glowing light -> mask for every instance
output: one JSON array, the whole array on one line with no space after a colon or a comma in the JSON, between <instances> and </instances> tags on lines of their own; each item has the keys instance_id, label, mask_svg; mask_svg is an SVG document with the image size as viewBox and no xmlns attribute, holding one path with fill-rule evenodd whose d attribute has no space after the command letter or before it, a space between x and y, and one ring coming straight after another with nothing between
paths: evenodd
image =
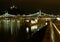
<instances>
[{"instance_id":1,"label":"glowing light","mask_svg":"<svg viewBox=\"0 0 60 42\"><path fill-rule=\"evenodd\" d=\"M60 32L56 25L53 23L53 25L59 34L60 36Z\"/></svg>"},{"instance_id":2,"label":"glowing light","mask_svg":"<svg viewBox=\"0 0 60 42\"><path fill-rule=\"evenodd\" d=\"M18 30L20 27L20 22L21 21L17 20L17 24Z\"/></svg>"},{"instance_id":3,"label":"glowing light","mask_svg":"<svg viewBox=\"0 0 60 42\"><path fill-rule=\"evenodd\" d=\"M13 6L10 7L10 9L17 8L17 7L13 5Z\"/></svg>"},{"instance_id":4,"label":"glowing light","mask_svg":"<svg viewBox=\"0 0 60 42\"><path fill-rule=\"evenodd\" d=\"M31 29L32 31L38 28L38 26L36 25L32 26L31 25Z\"/></svg>"},{"instance_id":5,"label":"glowing light","mask_svg":"<svg viewBox=\"0 0 60 42\"><path fill-rule=\"evenodd\" d=\"M55 19L60 20L59 16L58 18Z\"/></svg>"},{"instance_id":6,"label":"glowing light","mask_svg":"<svg viewBox=\"0 0 60 42\"><path fill-rule=\"evenodd\" d=\"M29 28L27 26L26 31L29 32Z\"/></svg>"},{"instance_id":7,"label":"glowing light","mask_svg":"<svg viewBox=\"0 0 60 42\"><path fill-rule=\"evenodd\" d=\"M49 23L46 22L45 24L47 25Z\"/></svg>"},{"instance_id":8,"label":"glowing light","mask_svg":"<svg viewBox=\"0 0 60 42\"><path fill-rule=\"evenodd\" d=\"M20 23L19 19L17 22Z\"/></svg>"},{"instance_id":9,"label":"glowing light","mask_svg":"<svg viewBox=\"0 0 60 42\"><path fill-rule=\"evenodd\" d=\"M26 22L29 22L29 20L26 20Z\"/></svg>"},{"instance_id":10,"label":"glowing light","mask_svg":"<svg viewBox=\"0 0 60 42\"><path fill-rule=\"evenodd\" d=\"M38 19L34 19L36 20L31 20L32 25L33 24L38 22Z\"/></svg>"},{"instance_id":11,"label":"glowing light","mask_svg":"<svg viewBox=\"0 0 60 42\"><path fill-rule=\"evenodd\" d=\"M38 19L35 19L36 22L38 22Z\"/></svg>"}]
</instances>

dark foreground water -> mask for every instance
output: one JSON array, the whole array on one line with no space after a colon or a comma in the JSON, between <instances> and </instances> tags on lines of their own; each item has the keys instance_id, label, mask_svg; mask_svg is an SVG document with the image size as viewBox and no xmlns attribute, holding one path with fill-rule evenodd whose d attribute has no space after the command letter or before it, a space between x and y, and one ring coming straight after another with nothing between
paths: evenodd
<instances>
[{"instance_id":1,"label":"dark foreground water","mask_svg":"<svg viewBox=\"0 0 60 42\"><path fill-rule=\"evenodd\" d=\"M32 36L32 32L29 30L28 34L26 31L26 27L24 26L23 25L20 29L16 29L13 33L11 33L11 29L8 29L8 31L5 31L3 27L3 29L1 29L0 34L0 42L32 42L37 41L38 42L42 42L44 35L46 28L47 30L46 26L42 27L40 30L35 32L34 34L34 31Z\"/></svg>"}]
</instances>

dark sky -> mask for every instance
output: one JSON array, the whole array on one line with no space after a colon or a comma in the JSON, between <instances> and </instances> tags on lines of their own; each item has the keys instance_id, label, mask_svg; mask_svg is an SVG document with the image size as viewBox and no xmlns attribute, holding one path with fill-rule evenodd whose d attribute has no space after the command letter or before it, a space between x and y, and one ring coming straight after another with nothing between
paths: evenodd
<instances>
[{"instance_id":1,"label":"dark sky","mask_svg":"<svg viewBox=\"0 0 60 42\"><path fill-rule=\"evenodd\" d=\"M43 12L48 13L56 14L60 14L60 0L0 0L0 10L8 10L10 6L14 5L18 7L18 9L22 11L22 12L31 13L39 11L41 9Z\"/></svg>"}]
</instances>

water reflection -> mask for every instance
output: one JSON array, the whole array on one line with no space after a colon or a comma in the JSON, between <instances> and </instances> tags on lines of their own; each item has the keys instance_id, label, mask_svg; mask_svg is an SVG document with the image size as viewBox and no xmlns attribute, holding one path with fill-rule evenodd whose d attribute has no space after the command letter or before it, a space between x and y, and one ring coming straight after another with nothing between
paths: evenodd
<instances>
[{"instance_id":1,"label":"water reflection","mask_svg":"<svg viewBox=\"0 0 60 42\"><path fill-rule=\"evenodd\" d=\"M0 19L0 30L2 33L0 34L4 36L3 37L2 39L6 40L7 42L7 40L10 41L10 40L13 41L11 39L15 40L16 39L17 40L18 38L18 42L20 40L25 40L31 38L32 34L33 33L37 30L39 30L40 24L42 27L43 24L39 22L38 24L38 18L37 20L36 17L33 21L33 19L27 19L18 17L14 18L16 17L11 17L7 18L3 17L3 19ZM39 20L40 21L42 22L42 20ZM45 24L45 21L44 22ZM7 39L5 39L5 38L6 38Z\"/></svg>"},{"instance_id":2,"label":"water reflection","mask_svg":"<svg viewBox=\"0 0 60 42\"><path fill-rule=\"evenodd\" d=\"M29 29L28 28L30 28L31 30L32 31L33 31L38 28L39 25L34 23L38 23L38 20L37 19L33 20L21 19L14 19L12 18L8 19L10 18L7 18L0 20L0 28L4 27L3 28L3 31L7 32L10 31L12 35L15 31L16 33L19 29L23 28L27 28L27 29L26 29L28 33ZM42 25L41 22L40 24ZM32 25L32 23L33 23L33 24ZM46 24L47 24L47 23L46 22Z\"/></svg>"},{"instance_id":3,"label":"water reflection","mask_svg":"<svg viewBox=\"0 0 60 42\"><path fill-rule=\"evenodd\" d=\"M38 25L33 25L35 26L31 26L31 30L32 32L37 29L38 29Z\"/></svg>"},{"instance_id":4,"label":"water reflection","mask_svg":"<svg viewBox=\"0 0 60 42\"><path fill-rule=\"evenodd\" d=\"M3 20L2 23L3 23L3 27L5 32L7 31L7 32L11 30L9 30L10 28L10 20Z\"/></svg>"}]
</instances>

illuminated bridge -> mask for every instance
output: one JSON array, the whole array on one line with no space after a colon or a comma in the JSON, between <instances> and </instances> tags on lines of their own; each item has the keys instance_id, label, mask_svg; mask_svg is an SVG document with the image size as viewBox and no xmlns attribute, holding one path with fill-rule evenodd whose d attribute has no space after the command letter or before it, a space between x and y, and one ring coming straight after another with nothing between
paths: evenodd
<instances>
[{"instance_id":1,"label":"illuminated bridge","mask_svg":"<svg viewBox=\"0 0 60 42\"><path fill-rule=\"evenodd\" d=\"M6 16L6 14L1 16L0 17L0 42L5 42L3 41L8 42L36 42L34 41L41 42L60 42L60 18L58 17L54 17L50 16L49 18L49 16L45 14L45 15L39 17L33 16L19 16L11 15L13 16L9 15Z\"/></svg>"}]
</instances>

